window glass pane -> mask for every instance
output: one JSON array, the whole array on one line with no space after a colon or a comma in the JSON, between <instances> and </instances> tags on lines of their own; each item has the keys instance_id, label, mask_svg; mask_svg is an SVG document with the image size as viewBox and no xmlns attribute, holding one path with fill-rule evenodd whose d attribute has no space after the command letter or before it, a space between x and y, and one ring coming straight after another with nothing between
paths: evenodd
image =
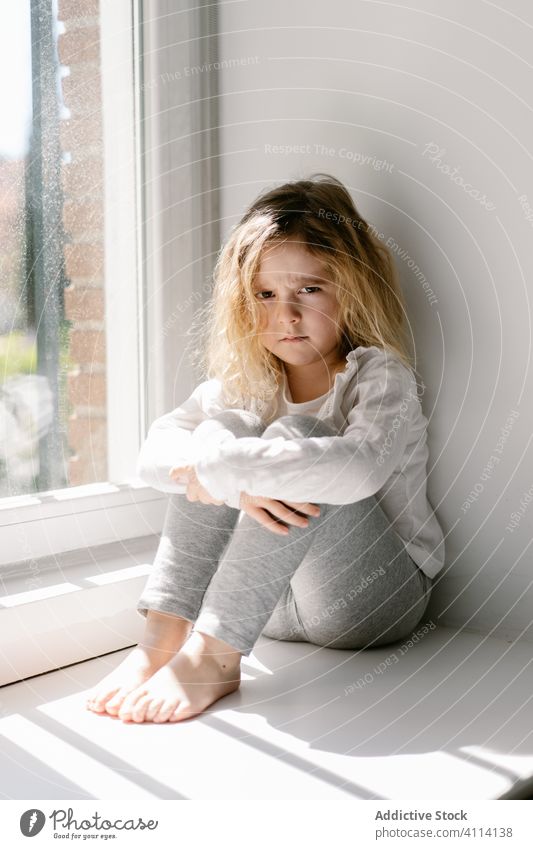
<instances>
[{"instance_id":1,"label":"window glass pane","mask_svg":"<svg viewBox=\"0 0 533 849\"><path fill-rule=\"evenodd\" d=\"M0 11L0 354L0 497L79 485L107 479L107 440L104 305L103 159L99 0L21 0L20 0L2 4Z\"/></svg>"}]
</instances>

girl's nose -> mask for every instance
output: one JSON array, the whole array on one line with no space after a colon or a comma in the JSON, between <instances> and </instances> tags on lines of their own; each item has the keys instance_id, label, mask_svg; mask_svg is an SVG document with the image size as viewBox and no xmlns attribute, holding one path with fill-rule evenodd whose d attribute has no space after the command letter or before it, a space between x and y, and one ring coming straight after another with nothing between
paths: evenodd
<instances>
[{"instance_id":1,"label":"girl's nose","mask_svg":"<svg viewBox=\"0 0 533 849\"><path fill-rule=\"evenodd\" d=\"M281 301L281 299L278 303L278 308L277 313L278 319L287 320L288 318L299 317L300 313L300 308L298 304L290 301L291 300Z\"/></svg>"}]
</instances>

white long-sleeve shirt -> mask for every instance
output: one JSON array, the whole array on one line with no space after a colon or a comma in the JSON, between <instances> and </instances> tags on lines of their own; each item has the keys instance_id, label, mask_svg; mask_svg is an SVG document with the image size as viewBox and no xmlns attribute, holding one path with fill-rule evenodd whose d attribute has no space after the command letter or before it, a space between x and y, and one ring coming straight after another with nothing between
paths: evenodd
<instances>
[{"instance_id":1,"label":"white long-sleeve shirt","mask_svg":"<svg viewBox=\"0 0 533 849\"><path fill-rule=\"evenodd\" d=\"M223 428L213 429L212 436L196 438L194 431L200 423L223 411L220 380L213 379L202 382L178 408L154 421L140 452L137 473L146 484L165 492L186 493L186 484L173 481L169 476L170 467L195 464L198 480L212 496L238 508L240 492L287 501L341 504L354 502L374 495L414 561L429 577L434 578L444 565L444 540L442 531L426 493L427 420L422 411L414 375L396 356L375 346L360 346L348 353L344 371L336 374L332 390L319 398L303 403L292 403L287 380L282 384L275 399L277 417L289 413L301 412L328 421L339 435L288 439L284 437L244 437L239 439Z\"/></svg>"}]
</instances>

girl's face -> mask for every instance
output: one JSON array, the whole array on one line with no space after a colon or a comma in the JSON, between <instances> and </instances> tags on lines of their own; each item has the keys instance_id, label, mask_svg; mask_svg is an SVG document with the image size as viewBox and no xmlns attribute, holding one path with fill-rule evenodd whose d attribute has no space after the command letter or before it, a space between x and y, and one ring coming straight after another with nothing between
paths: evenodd
<instances>
[{"instance_id":1,"label":"girl's face","mask_svg":"<svg viewBox=\"0 0 533 849\"><path fill-rule=\"evenodd\" d=\"M335 284L327 279L323 264L308 251L298 239L289 239L284 242L273 242L264 249L253 284L254 298L261 303L260 341L266 348L285 362L298 367L318 362L335 365L340 361L335 333L337 325L338 307L335 295ZM302 341L284 341L289 336L303 337Z\"/></svg>"}]
</instances>

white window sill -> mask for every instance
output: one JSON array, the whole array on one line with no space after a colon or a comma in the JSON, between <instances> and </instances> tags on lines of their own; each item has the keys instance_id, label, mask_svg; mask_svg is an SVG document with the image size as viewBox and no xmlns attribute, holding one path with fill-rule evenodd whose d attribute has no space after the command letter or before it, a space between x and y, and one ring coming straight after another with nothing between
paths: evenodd
<instances>
[{"instance_id":1,"label":"white window sill","mask_svg":"<svg viewBox=\"0 0 533 849\"><path fill-rule=\"evenodd\" d=\"M402 654L402 643L359 652L342 651L260 637L251 655L243 660L241 689L216 702L201 716L174 725L145 723L141 727L90 712L85 707L87 693L128 654L120 652L3 688L0 718L3 751L10 764L0 775L0 795L10 799L127 799L254 800L435 800L442 808L442 801L531 798L533 763L530 741L530 644L519 641L511 645L494 638L439 626ZM353 683L366 678L369 682L352 692Z\"/></svg>"},{"instance_id":2,"label":"white window sill","mask_svg":"<svg viewBox=\"0 0 533 849\"><path fill-rule=\"evenodd\" d=\"M16 497L0 499L0 528L2 539L0 554L0 577L5 574L6 568L14 568L20 563L32 559L58 555L62 553L136 537L147 536L161 531L168 495L147 486L137 477L117 484L106 482Z\"/></svg>"},{"instance_id":3,"label":"white window sill","mask_svg":"<svg viewBox=\"0 0 533 849\"><path fill-rule=\"evenodd\" d=\"M151 568L159 540L159 534L150 534L143 537L132 538L30 561L4 570L0 600L2 627L2 639L0 645L0 686L136 644L142 632L143 619L136 609L136 603Z\"/></svg>"}]
</instances>

